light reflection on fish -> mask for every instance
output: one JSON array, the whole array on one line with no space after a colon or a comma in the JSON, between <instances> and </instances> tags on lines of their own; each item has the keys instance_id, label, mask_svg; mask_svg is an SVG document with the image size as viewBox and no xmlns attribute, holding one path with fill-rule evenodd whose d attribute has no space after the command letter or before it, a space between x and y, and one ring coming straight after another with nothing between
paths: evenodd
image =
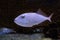
<instances>
[{"instance_id":1,"label":"light reflection on fish","mask_svg":"<svg viewBox=\"0 0 60 40\"><path fill-rule=\"evenodd\" d=\"M44 13L40 10L41 11L37 11L37 13L32 12L26 13L24 13L18 16L14 19L14 23L15 23L20 26L25 27L31 27L35 25L37 25L47 20L51 22L51 18L53 14L53 13L48 17L41 14Z\"/></svg>"},{"instance_id":2,"label":"light reflection on fish","mask_svg":"<svg viewBox=\"0 0 60 40\"><path fill-rule=\"evenodd\" d=\"M12 30L13 29L5 28L0 28L0 35L7 34L8 34L12 32L16 32Z\"/></svg>"}]
</instances>

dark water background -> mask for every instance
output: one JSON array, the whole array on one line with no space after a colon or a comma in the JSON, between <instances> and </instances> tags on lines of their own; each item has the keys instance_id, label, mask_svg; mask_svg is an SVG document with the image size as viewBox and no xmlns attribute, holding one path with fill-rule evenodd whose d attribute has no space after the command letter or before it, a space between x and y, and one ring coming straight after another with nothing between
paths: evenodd
<instances>
[{"instance_id":1,"label":"dark water background","mask_svg":"<svg viewBox=\"0 0 60 40\"><path fill-rule=\"evenodd\" d=\"M47 35L46 37L52 37L52 38L57 38L57 35L59 35L60 34L59 29L60 28L60 0L0 0L0 29L1 27L8 27L8 28L11 28L18 32L17 33L33 33L33 30L35 30L37 27L38 29L43 29L43 31L42 32ZM39 8L45 13L49 16L51 13L54 13L53 17L52 17L52 23L48 22L47 23L43 24L40 26L40 24L36 26L33 26L32 28L24 28L17 25L13 22L15 17L17 17L19 15L25 12L32 12L33 11L33 12L36 12ZM50 32L47 34L46 32ZM38 32L36 32L37 34ZM59 36L58 38L60 38ZM49 30L49 31L46 31ZM53 35L54 34L54 35ZM52 36L51 35L52 35ZM56 37L55 37L56 36Z\"/></svg>"}]
</instances>

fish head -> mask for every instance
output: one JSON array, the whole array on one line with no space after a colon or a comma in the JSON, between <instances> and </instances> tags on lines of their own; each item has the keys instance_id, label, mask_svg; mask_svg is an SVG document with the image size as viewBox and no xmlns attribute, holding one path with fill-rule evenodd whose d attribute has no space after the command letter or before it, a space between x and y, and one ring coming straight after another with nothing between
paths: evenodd
<instances>
[{"instance_id":1,"label":"fish head","mask_svg":"<svg viewBox=\"0 0 60 40\"><path fill-rule=\"evenodd\" d=\"M8 28L2 28L1 30L4 32L13 32L13 30Z\"/></svg>"},{"instance_id":2,"label":"fish head","mask_svg":"<svg viewBox=\"0 0 60 40\"><path fill-rule=\"evenodd\" d=\"M22 14L15 18L14 22L18 25L21 26L29 27L29 19L30 21L29 14L27 13L23 13L25 14Z\"/></svg>"},{"instance_id":3,"label":"fish head","mask_svg":"<svg viewBox=\"0 0 60 40\"><path fill-rule=\"evenodd\" d=\"M14 32L14 33L16 32L12 29L8 28L0 28L0 35L3 34L8 34Z\"/></svg>"}]
</instances>

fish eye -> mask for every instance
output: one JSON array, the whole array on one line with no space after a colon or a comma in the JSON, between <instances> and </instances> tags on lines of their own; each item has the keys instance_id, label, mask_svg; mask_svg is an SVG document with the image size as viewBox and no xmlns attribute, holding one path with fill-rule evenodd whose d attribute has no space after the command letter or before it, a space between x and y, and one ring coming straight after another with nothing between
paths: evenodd
<instances>
[{"instance_id":1,"label":"fish eye","mask_svg":"<svg viewBox=\"0 0 60 40\"><path fill-rule=\"evenodd\" d=\"M25 16L21 16L21 18L25 18Z\"/></svg>"}]
</instances>

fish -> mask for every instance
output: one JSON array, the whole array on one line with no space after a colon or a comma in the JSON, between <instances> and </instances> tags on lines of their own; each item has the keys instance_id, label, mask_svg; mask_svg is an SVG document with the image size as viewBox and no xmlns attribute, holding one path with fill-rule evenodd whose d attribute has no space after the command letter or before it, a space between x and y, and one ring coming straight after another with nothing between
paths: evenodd
<instances>
[{"instance_id":1,"label":"fish","mask_svg":"<svg viewBox=\"0 0 60 40\"><path fill-rule=\"evenodd\" d=\"M47 18L46 14L45 16L41 14L43 14L45 13L41 11L43 10L39 10L36 12L29 12L23 13L19 15L15 18L14 19L14 23L20 26L25 27L33 27L35 25L41 24L43 22L47 20L50 22L52 22L51 19L53 15L53 13L49 16Z\"/></svg>"},{"instance_id":2,"label":"fish","mask_svg":"<svg viewBox=\"0 0 60 40\"><path fill-rule=\"evenodd\" d=\"M16 32L15 31L9 28L7 28L3 27L5 28L0 28L0 35L8 34L12 32Z\"/></svg>"}]
</instances>

